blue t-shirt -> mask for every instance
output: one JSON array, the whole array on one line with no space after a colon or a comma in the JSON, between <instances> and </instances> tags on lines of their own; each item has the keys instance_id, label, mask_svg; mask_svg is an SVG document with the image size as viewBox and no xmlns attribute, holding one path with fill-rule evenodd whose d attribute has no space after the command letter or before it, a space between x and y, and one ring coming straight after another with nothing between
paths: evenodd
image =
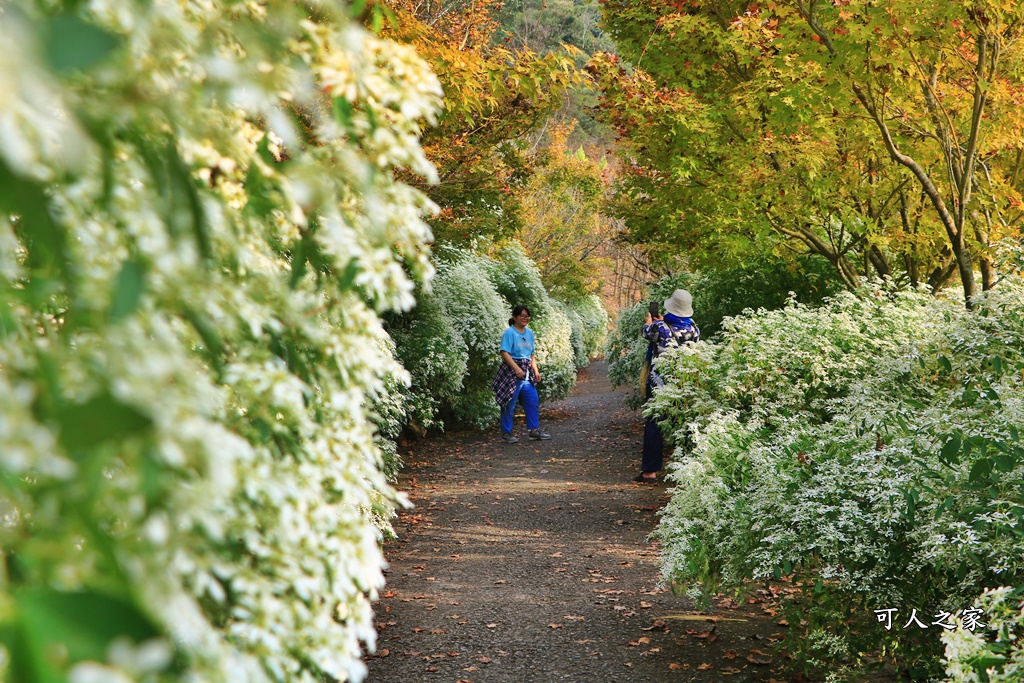
<instances>
[{"instance_id":1,"label":"blue t-shirt","mask_svg":"<svg viewBox=\"0 0 1024 683\"><path fill-rule=\"evenodd\" d=\"M531 329L527 328L522 332L519 332L514 326L510 326L504 333L501 341L500 350L509 353L512 358L522 358L529 359L534 354L535 342L534 335Z\"/></svg>"}]
</instances>

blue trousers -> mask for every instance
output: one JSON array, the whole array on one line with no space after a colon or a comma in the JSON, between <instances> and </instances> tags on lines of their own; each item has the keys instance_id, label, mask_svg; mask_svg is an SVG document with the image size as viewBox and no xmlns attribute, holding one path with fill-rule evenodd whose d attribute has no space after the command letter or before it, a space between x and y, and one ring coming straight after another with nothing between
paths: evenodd
<instances>
[{"instance_id":1,"label":"blue trousers","mask_svg":"<svg viewBox=\"0 0 1024 683\"><path fill-rule=\"evenodd\" d=\"M528 380L518 380L515 393L510 401L502 407L501 416L501 427L503 432L508 433L512 432L516 404L521 400L525 412L527 428L532 431L539 428L539 399L536 389Z\"/></svg>"}]
</instances>

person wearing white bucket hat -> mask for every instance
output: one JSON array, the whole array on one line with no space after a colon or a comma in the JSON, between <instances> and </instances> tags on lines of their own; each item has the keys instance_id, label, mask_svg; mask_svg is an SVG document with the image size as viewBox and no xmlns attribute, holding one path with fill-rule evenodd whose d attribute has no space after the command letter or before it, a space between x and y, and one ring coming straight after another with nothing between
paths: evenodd
<instances>
[{"instance_id":1,"label":"person wearing white bucket hat","mask_svg":"<svg viewBox=\"0 0 1024 683\"><path fill-rule=\"evenodd\" d=\"M655 389L665 384L657 370L655 361L667 349L689 342L698 342L700 335L700 330L692 319L693 313L691 294L687 290L676 289L670 298L664 301L665 316L657 319L648 311L642 331L642 335L650 344L652 359L652 366L645 387L645 402L651 398ZM662 433L656 420L648 416L645 420L645 428L641 472L633 480L642 483L652 483L657 481L657 472L663 468L664 446Z\"/></svg>"}]
</instances>

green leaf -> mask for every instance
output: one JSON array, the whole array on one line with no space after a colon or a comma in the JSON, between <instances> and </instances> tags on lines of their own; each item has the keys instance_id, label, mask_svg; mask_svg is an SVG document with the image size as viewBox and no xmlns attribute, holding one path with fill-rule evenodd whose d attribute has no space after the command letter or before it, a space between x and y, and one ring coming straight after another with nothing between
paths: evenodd
<instances>
[{"instance_id":1,"label":"green leaf","mask_svg":"<svg viewBox=\"0 0 1024 683\"><path fill-rule=\"evenodd\" d=\"M341 127L346 130L350 130L352 122L352 104L344 97L337 97L333 99L333 110L334 118Z\"/></svg>"},{"instance_id":2,"label":"green leaf","mask_svg":"<svg viewBox=\"0 0 1024 683\"><path fill-rule=\"evenodd\" d=\"M996 469L1002 472L1009 472L1013 470L1016 464L1016 459L1011 455L1003 453L992 458Z\"/></svg>"},{"instance_id":3,"label":"green leaf","mask_svg":"<svg viewBox=\"0 0 1024 683\"><path fill-rule=\"evenodd\" d=\"M92 448L109 441L124 439L144 433L152 426L152 421L134 408L119 401L109 394L101 394L83 403L67 405L58 410L57 418L60 428L60 443L69 451Z\"/></svg>"},{"instance_id":4,"label":"green leaf","mask_svg":"<svg viewBox=\"0 0 1024 683\"><path fill-rule=\"evenodd\" d=\"M61 14L50 20L45 27L46 34L45 47L46 59L56 73L65 73L76 70L85 70L103 61L120 43L120 38L96 26L86 23L72 14Z\"/></svg>"},{"instance_id":5,"label":"green leaf","mask_svg":"<svg viewBox=\"0 0 1024 683\"><path fill-rule=\"evenodd\" d=\"M988 476L992 470L992 462L987 458L981 458L972 465L969 477L969 481L975 483L979 482Z\"/></svg>"},{"instance_id":6,"label":"green leaf","mask_svg":"<svg viewBox=\"0 0 1024 683\"><path fill-rule=\"evenodd\" d=\"M57 683L64 680L56 665L87 660L105 661L110 642L119 637L127 637L138 643L160 635L150 620L140 613L136 607L122 599L94 591L62 592L46 588L32 588L15 593L16 615L20 645L13 654L19 661L11 668L15 670L14 681ZM63 656L58 659L54 654L59 652Z\"/></svg>"},{"instance_id":7,"label":"green leaf","mask_svg":"<svg viewBox=\"0 0 1024 683\"><path fill-rule=\"evenodd\" d=\"M958 462L958 456L961 446L961 438L957 435L953 435L944 445L939 453L939 457L941 461L951 464L954 464Z\"/></svg>"},{"instance_id":8,"label":"green leaf","mask_svg":"<svg viewBox=\"0 0 1024 683\"><path fill-rule=\"evenodd\" d=\"M948 373L952 372L952 366L949 360L945 356L941 355L937 357L937 361L942 368Z\"/></svg>"},{"instance_id":9,"label":"green leaf","mask_svg":"<svg viewBox=\"0 0 1024 683\"><path fill-rule=\"evenodd\" d=\"M111 323L117 323L128 317L137 309L142 297L144 286L144 273L141 265L132 259L124 263L115 283L114 293L109 316Z\"/></svg>"}]
</instances>

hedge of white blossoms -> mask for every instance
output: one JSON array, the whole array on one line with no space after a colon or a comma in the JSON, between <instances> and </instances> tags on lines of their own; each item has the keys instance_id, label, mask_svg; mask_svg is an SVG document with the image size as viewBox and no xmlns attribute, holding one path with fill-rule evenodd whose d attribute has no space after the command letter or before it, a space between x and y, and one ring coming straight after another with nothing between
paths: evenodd
<instances>
[{"instance_id":1,"label":"hedge of white blossoms","mask_svg":"<svg viewBox=\"0 0 1024 683\"><path fill-rule=\"evenodd\" d=\"M1024 443L1024 289L1009 279L966 311L962 302L875 287L838 295L816 310L793 304L779 311L758 311L726 321L721 341L680 348L658 362L668 381L646 408L666 418L663 427L677 444L692 443L692 450L678 449L669 476L677 485L656 532L663 542L664 576L680 585L743 590L749 583L788 575L804 595L785 604L795 658L830 671L831 680L862 680L858 665L866 654L883 653L915 678L936 680L942 673L943 643L947 680L956 683L1021 680L1022 595L995 588L1024 586ZM981 595L983 629L948 633L934 623L941 612L960 617ZM882 627L872 610L898 609L891 631ZM915 608L925 628L907 625Z\"/></svg>"},{"instance_id":2,"label":"hedge of white blossoms","mask_svg":"<svg viewBox=\"0 0 1024 683\"><path fill-rule=\"evenodd\" d=\"M412 49L374 36L349 19L341 3L89 0L66 7L24 0L0 6L0 494L4 556L0 586L4 679L72 681L313 681L361 679L360 640L373 648L371 601L383 580L378 527L398 498L379 470L381 454L368 405L401 368L392 359L377 313L412 306L412 277L430 278L426 197L392 177L400 166L432 179L434 172L418 145L418 133L440 108L440 84Z\"/></svg>"}]
</instances>

